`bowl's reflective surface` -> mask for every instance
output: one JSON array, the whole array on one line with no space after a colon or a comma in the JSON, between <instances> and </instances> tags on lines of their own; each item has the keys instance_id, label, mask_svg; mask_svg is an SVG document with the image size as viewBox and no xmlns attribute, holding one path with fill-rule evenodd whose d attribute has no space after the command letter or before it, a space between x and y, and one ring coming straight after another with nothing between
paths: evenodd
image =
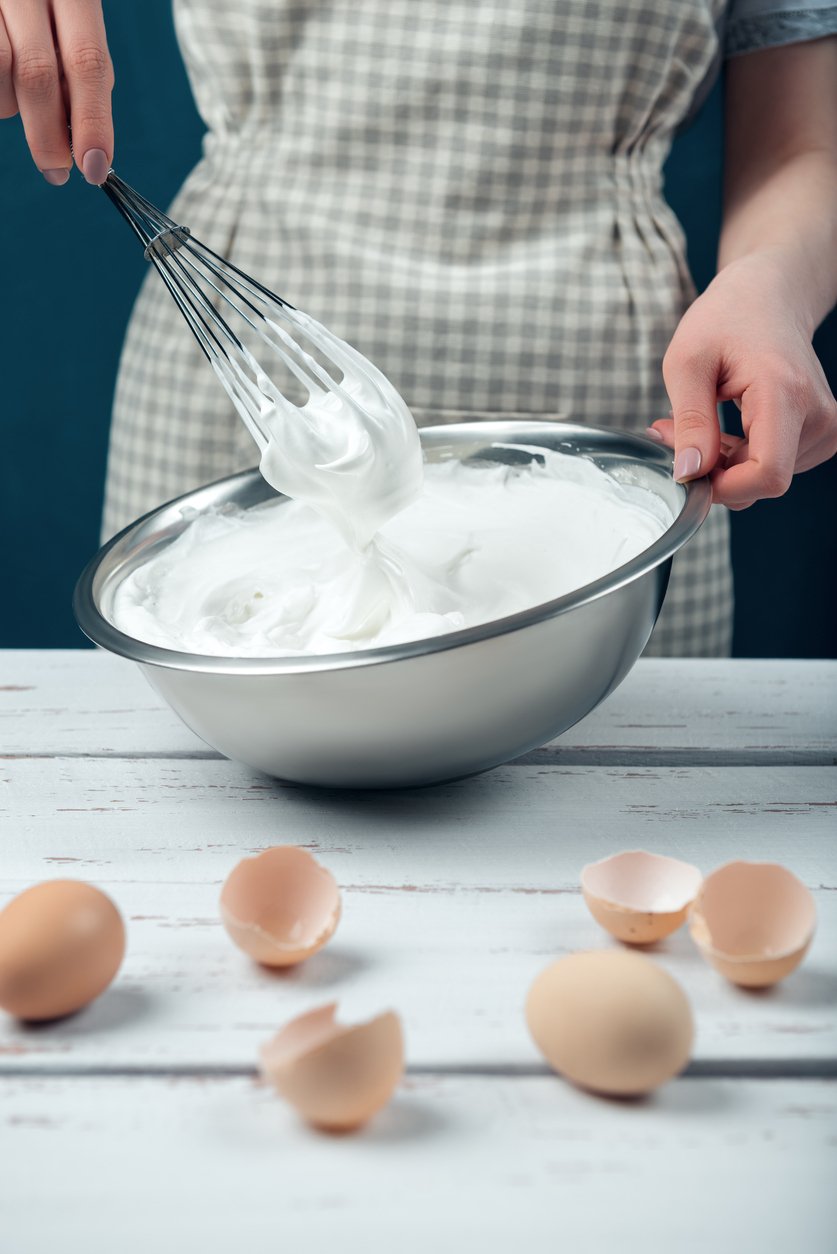
<instances>
[{"instance_id":1,"label":"bowl's reflective surface","mask_svg":"<svg viewBox=\"0 0 837 1254\"><path fill-rule=\"evenodd\" d=\"M109 622L114 592L124 575L178 536L196 512L230 503L246 509L275 496L256 470L223 479L161 507L123 531L97 554L79 579L73 604L80 627L95 642L140 664L151 683L190 728L221 753L283 779L330 786L379 787L427 784L483 770L520 755L563 732L589 712L623 679L647 643L663 600L672 556L700 526L709 510L711 491L705 479L683 488L672 481L670 452L638 435L562 423L478 422L423 429L421 435L427 458L519 459L522 453L491 447L500 444L538 446L589 457L620 480L651 489L668 504L676 520L653 546L610 575L569 595L509 618L432 639L363 652L307 658L244 659L200 656L163 649L128 637Z\"/></svg>"}]
</instances>

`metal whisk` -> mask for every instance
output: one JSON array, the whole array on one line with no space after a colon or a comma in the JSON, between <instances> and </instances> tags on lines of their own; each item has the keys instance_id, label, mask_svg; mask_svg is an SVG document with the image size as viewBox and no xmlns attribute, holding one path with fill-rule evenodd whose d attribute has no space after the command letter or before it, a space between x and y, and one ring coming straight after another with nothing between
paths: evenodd
<instances>
[{"instance_id":1,"label":"metal whisk","mask_svg":"<svg viewBox=\"0 0 837 1254\"><path fill-rule=\"evenodd\" d=\"M293 306L195 238L187 227L173 221L111 171L102 188L143 244L145 258L152 262L262 452L270 441L266 421L277 409L297 415L304 405L336 392L344 405L363 409L365 400L394 414L409 413L394 387L366 358L309 316ZM298 405L279 384L273 370L265 372L235 330L235 320L240 316L307 394L307 400ZM363 390L348 385L359 382Z\"/></svg>"}]
</instances>

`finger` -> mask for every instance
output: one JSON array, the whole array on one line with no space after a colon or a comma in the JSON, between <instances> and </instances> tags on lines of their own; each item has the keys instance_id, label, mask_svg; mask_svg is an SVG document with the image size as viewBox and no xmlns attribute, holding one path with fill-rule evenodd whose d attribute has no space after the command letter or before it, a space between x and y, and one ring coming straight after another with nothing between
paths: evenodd
<instances>
[{"instance_id":1,"label":"finger","mask_svg":"<svg viewBox=\"0 0 837 1254\"><path fill-rule=\"evenodd\" d=\"M56 51L58 63L59 82L65 113L69 120L70 115L70 98L68 85L64 73L60 47ZM71 136L71 150L72 148L72 134Z\"/></svg>"},{"instance_id":2,"label":"finger","mask_svg":"<svg viewBox=\"0 0 837 1254\"><path fill-rule=\"evenodd\" d=\"M111 107L111 94L113 86L113 70L108 48L100 0L65 0L55 11L56 34L69 97L74 156L88 183L101 184L107 176L113 158L113 129Z\"/></svg>"},{"instance_id":3,"label":"finger","mask_svg":"<svg viewBox=\"0 0 837 1254\"><path fill-rule=\"evenodd\" d=\"M10 42L2 15L0 13L0 118L8 118L14 116L18 111L17 102L12 82L12 54Z\"/></svg>"},{"instance_id":4,"label":"finger","mask_svg":"<svg viewBox=\"0 0 837 1254\"><path fill-rule=\"evenodd\" d=\"M720 447L718 461L715 468L726 469L737 462L746 458L746 451L744 447L747 442L742 438L722 433L720 439Z\"/></svg>"},{"instance_id":5,"label":"finger","mask_svg":"<svg viewBox=\"0 0 837 1254\"><path fill-rule=\"evenodd\" d=\"M759 499L777 497L787 491L793 476L805 414L804 405L791 389L765 382L746 389L742 398L742 422L748 438L737 451L726 469L721 469L713 480L713 493L718 501L729 506L746 504Z\"/></svg>"},{"instance_id":6,"label":"finger","mask_svg":"<svg viewBox=\"0 0 837 1254\"><path fill-rule=\"evenodd\" d=\"M646 429L646 434L652 438L667 445L670 449L674 447L674 424L671 418L658 420Z\"/></svg>"},{"instance_id":7,"label":"finger","mask_svg":"<svg viewBox=\"0 0 837 1254\"><path fill-rule=\"evenodd\" d=\"M747 442L741 438L721 431L720 435L719 452L716 466L726 468L729 459L733 457L740 446ZM674 448L674 423L672 419L659 420L646 430L647 435L671 448Z\"/></svg>"},{"instance_id":8,"label":"finger","mask_svg":"<svg viewBox=\"0 0 837 1254\"><path fill-rule=\"evenodd\" d=\"M824 463L829 460L835 455L835 442L833 436L827 436L801 451L797 458L795 469L795 473L802 473Z\"/></svg>"},{"instance_id":9,"label":"finger","mask_svg":"<svg viewBox=\"0 0 837 1254\"><path fill-rule=\"evenodd\" d=\"M756 502L753 500L744 501L737 503L729 503L719 499L719 494L716 485L721 474L722 467L719 465L710 475L709 477L713 492L712 497L712 503L722 505L731 511L735 512L749 508Z\"/></svg>"},{"instance_id":10,"label":"finger","mask_svg":"<svg viewBox=\"0 0 837 1254\"><path fill-rule=\"evenodd\" d=\"M12 81L27 141L35 164L49 182L59 184L66 182L72 165L67 122L59 86L58 67L47 0L29 0L26 4L6 5L3 10L6 29L12 51Z\"/></svg>"},{"instance_id":11,"label":"finger","mask_svg":"<svg viewBox=\"0 0 837 1254\"><path fill-rule=\"evenodd\" d=\"M749 439L734 436L722 435L717 471L726 470L753 462L754 457L751 451ZM813 438L807 438L804 428L802 437L798 445L797 454L794 472L799 469L801 459L805 454L810 446L817 441ZM773 495L781 494L778 490ZM716 476L713 472L713 481Z\"/></svg>"},{"instance_id":12,"label":"finger","mask_svg":"<svg viewBox=\"0 0 837 1254\"><path fill-rule=\"evenodd\" d=\"M675 452L674 477L679 483L709 473L716 464L720 445L720 427L717 412L717 386L719 363L711 357L684 354L680 351L670 348L664 360L663 371L667 391L672 407Z\"/></svg>"}]
</instances>

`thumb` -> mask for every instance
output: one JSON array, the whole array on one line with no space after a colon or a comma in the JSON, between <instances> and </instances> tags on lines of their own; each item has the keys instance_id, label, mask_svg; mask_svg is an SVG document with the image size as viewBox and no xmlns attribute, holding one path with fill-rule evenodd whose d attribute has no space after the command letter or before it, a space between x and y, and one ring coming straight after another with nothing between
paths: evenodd
<instances>
[{"instance_id":1,"label":"thumb","mask_svg":"<svg viewBox=\"0 0 837 1254\"><path fill-rule=\"evenodd\" d=\"M667 392L671 403L674 428L674 477L677 482L683 482L709 473L716 465L720 448L720 427L717 411L717 364L689 357L683 357L670 350L663 362L663 374Z\"/></svg>"}]
</instances>

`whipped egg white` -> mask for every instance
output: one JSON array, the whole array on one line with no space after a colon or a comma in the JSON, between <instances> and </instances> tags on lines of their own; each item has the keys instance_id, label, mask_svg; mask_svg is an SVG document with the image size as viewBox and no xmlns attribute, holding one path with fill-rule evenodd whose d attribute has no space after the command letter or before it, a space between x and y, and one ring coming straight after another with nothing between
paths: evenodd
<instances>
[{"instance_id":1,"label":"whipped egg white","mask_svg":"<svg viewBox=\"0 0 837 1254\"><path fill-rule=\"evenodd\" d=\"M279 499L247 511L223 510L198 515L174 542L129 575L116 590L113 614L115 626L136 638L181 652L234 657L296 656L361 650L434 636L501 618L557 598L613 571L651 545L673 521L666 505L652 492L618 482L587 459L538 448L527 465L450 461L426 463L417 496L409 475L393 486L385 474L366 502L366 532L377 509L378 521L365 544L351 526L339 525L332 510L298 500ZM376 453L361 441L351 454L358 469L339 482L349 484L347 517L363 495L363 459ZM282 465L282 449L277 442L275 456ZM393 504L408 499L395 513Z\"/></svg>"},{"instance_id":2,"label":"whipped egg white","mask_svg":"<svg viewBox=\"0 0 837 1254\"><path fill-rule=\"evenodd\" d=\"M235 354L212 355L215 372L261 449L260 473L284 498L245 512L224 510L199 514L175 541L123 579L114 597L113 622L125 633L149 643L188 653L237 657L301 656L362 650L439 635L501 618L549 601L605 575L652 544L672 521L663 503L650 492L620 484L584 458L533 448L529 460L423 463L419 431L405 402L377 368L303 312L293 309L289 331L278 319L265 318L260 333L306 389L306 402L293 405L242 343ZM333 363L340 377L326 377L317 353Z\"/></svg>"}]
</instances>

